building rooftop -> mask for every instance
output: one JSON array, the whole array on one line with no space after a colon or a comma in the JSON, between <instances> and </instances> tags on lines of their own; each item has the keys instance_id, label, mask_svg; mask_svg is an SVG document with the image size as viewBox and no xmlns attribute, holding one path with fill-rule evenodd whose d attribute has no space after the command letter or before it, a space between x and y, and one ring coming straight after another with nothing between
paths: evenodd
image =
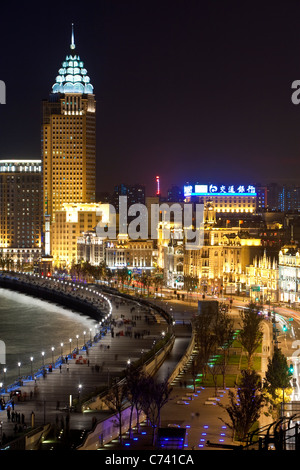
<instances>
[{"instance_id":1,"label":"building rooftop","mask_svg":"<svg viewBox=\"0 0 300 470\"><path fill-rule=\"evenodd\" d=\"M74 40L74 29L72 24L72 31L70 49L70 54L67 55L65 61L62 62L62 66L59 70L53 86L52 87L52 93L58 93L93 94L94 92L93 87L90 82L90 78L87 74L87 70L85 69L84 64L80 57L76 52L76 48Z\"/></svg>"}]
</instances>

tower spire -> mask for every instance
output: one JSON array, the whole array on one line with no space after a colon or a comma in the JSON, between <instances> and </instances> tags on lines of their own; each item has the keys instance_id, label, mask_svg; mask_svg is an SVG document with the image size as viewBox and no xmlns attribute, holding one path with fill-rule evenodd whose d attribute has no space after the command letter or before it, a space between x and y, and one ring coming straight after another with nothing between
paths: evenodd
<instances>
[{"instance_id":1,"label":"tower spire","mask_svg":"<svg viewBox=\"0 0 300 470\"><path fill-rule=\"evenodd\" d=\"M71 38L71 43L70 47L73 51L75 49L74 34L74 23L72 23L72 27Z\"/></svg>"}]
</instances>

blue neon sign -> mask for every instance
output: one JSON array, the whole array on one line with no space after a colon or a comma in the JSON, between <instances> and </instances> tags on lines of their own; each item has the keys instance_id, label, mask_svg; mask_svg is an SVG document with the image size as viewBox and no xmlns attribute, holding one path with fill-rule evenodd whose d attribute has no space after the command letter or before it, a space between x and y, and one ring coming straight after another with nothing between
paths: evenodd
<instances>
[{"instance_id":1,"label":"blue neon sign","mask_svg":"<svg viewBox=\"0 0 300 470\"><path fill-rule=\"evenodd\" d=\"M257 196L256 191L254 186L250 185L231 185L227 186L223 185L218 186L213 184L208 185L206 184L198 184L194 185L188 185L184 186L184 197L193 196Z\"/></svg>"}]
</instances>

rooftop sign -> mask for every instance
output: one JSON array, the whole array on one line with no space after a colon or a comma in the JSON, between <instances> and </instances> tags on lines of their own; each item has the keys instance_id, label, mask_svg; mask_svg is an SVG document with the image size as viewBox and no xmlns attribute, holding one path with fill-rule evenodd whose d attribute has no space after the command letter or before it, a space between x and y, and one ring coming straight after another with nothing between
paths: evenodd
<instances>
[{"instance_id":1,"label":"rooftop sign","mask_svg":"<svg viewBox=\"0 0 300 470\"><path fill-rule=\"evenodd\" d=\"M188 185L184 186L184 197L195 196L256 196L256 191L254 186L250 185L228 185L230 186L220 185L220 186L212 184L207 185L205 184L197 184L193 185Z\"/></svg>"}]
</instances>

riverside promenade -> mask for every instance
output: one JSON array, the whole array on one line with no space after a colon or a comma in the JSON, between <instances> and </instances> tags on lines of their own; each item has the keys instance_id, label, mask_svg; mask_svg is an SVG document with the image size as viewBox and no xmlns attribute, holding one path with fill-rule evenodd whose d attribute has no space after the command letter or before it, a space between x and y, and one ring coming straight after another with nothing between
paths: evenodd
<instances>
[{"instance_id":1,"label":"riverside promenade","mask_svg":"<svg viewBox=\"0 0 300 470\"><path fill-rule=\"evenodd\" d=\"M33 379L23 380L22 386L16 386L3 395L6 405L11 395L14 402L10 402L10 413L6 408L0 411L2 441L5 445L6 438L11 437L18 439L31 425L33 419L35 427L50 423L62 429L68 424L69 429L82 435L92 429L94 422L105 419L108 415L108 411L91 411L82 413L77 411L68 412L68 407L79 399L83 400L102 388L110 384L113 379L119 377L127 366L129 361L133 363L144 355L167 333L170 326L166 320L153 309L141 303L136 299L127 299L117 295L105 293L105 302L109 301L109 306L111 315L109 323L111 327L101 329L106 331L106 335L100 334L89 348L81 348L76 355L64 353L64 362L57 362L51 373L45 363L46 374L37 373ZM85 295L94 296L93 301L95 305L99 300L97 295L88 289ZM102 298L101 303L104 314L110 313L105 308ZM41 281L48 284L48 280ZM35 281L40 285L40 280Z\"/></svg>"},{"instance_id":2,"label":"riverside promenade","mask_svg":"<svg viewBox=\"0 0 300 470\"><path fill-rule=\"evenodd\" d=\"M0 411L0 419L2 423L2 434L18 439L30 424L33 412L36 426L51 423L62 429L68 424L70 430L78 435L75 447L83 444L84 438L93 427L95 421L103 421L110 414L106 411L73 412L67 413L70 397L75 400L79 397L90 393L100 387L109 384L113 377L118 377L127 364L127 360L133 361L140 358L167 329L171 326L153 310L149 317L149 308L145 309L138 299L125 299L116 294L108 295L112 308L112 321L117 323L112 334L111 329L88 349L88 355L85 350L79 351L76 358L72 358L44 376L40 375L34 380L25 381L21 388L22 396L20 401L16 395L14 408L8 419L7 410ZM207 440L221 447L232 444L231 434L230 430L221 419L228 420L226 413L219 407L218 403L226 404L228 399L228 390L219 390L216 397L212 388L198 387L194 394L188 364L174 379L172 383L173 388L169 402L163 407L161 425L165 427L185 427L188 432L184 450L210 450L216 448L207 446ZM175 339L174 347L156 375L156 379L160 381L170 376L184 354L191 338L191 333L187 324L183 325L181 321L177 321L174 327ZM134 435L129 438L125 433L122 450L153 450L151 443L151 429L143 422L143 434ZM120 444L115 440L100 449L109 451L120 451ZM178 315L175 301L173 307L174 319ZM129 325L131 334L117 334L125 331ZM178 318L185 318L180 312ZM142 336L136 333L145 332ZM16 421L16 414L20 422ZM44 447L47 451L47 442ZM13 411L15 415L12 421Z\"/></svg>"}]
</instances>

